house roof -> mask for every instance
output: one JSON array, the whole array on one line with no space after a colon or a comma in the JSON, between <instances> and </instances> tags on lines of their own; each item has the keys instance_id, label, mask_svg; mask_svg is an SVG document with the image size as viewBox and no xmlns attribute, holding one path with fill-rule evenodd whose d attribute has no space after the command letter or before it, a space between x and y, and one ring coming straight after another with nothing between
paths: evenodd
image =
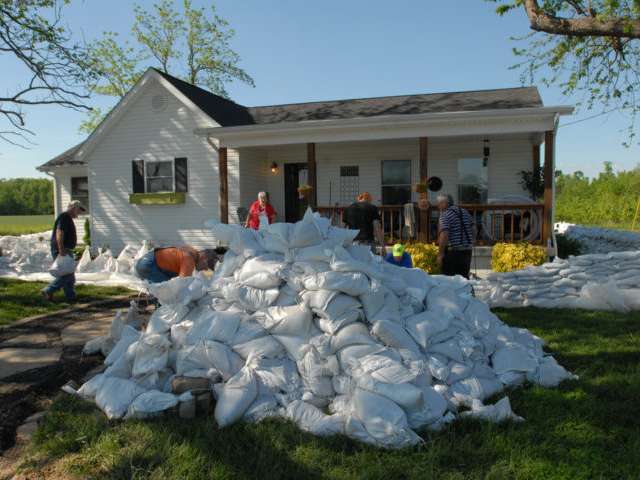
<instances>
[{"instance_id":1,"label":"house roof","mask_svg":"<svg viewBox=\"0 0 640 480\"><path fill-rule=\"evenodd\" d=\"M168 81L207 115L223 127L293 123L315 120L331 120L361 118L394 115L409 115L433 113L474 111L542 107L543 103L536 87L526 87L471 91L393 96L338 100L251 107L246 107L158 70L151 69ZM40 166L38 170L45 171L51 168L69 165L85 165L86 161L74 157L84 142L71 148Z\"/></svg>"},{"instance_id":2,"label":"house roof","mask_svg":"<svg viewBox=\"0 0 640 480\"><path fill-rule=\"evenodd\" d=\"M37 170L42 171L46 171L51 168L55 168L63 166L79 166L86 165L86 163L83 159L79 159L75 158L75 154L80 148L84 142L80 142L80 143L70 148L64 152L53 158L37 168Z\"/></svg>"}]
</instances>

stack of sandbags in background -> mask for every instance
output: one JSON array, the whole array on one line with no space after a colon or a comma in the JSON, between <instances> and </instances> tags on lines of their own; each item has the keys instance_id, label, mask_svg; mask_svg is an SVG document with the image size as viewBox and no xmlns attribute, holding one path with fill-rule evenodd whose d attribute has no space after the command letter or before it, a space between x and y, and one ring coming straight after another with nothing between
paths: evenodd
<instances>
[{"instance_id":1,"label":"stack of sandbags in background","mask_svg":"<svg viewBox=\"0 0 640 480\"><path fill-rule=\"evenodd\" d=\"M431 276L420 270L395 267L372 255L368 247L352 244L356 232L331 227L328 221L308 211L303 220L295 224L275 224L260 232L235 226L210 223L215 238L231 247L211 278L200 276L178 278L149 288L162 305L153 313L144 331L131 326L133 315L116 319L112 334L97 342L107 346L109 369L83 385L77 393L96 402L111 418L152 415L181 401L171 385L176 375L206 379L216 395L215 420L221 428L240 420L258 421L269 416L293 420L300 428L318 435L341 434L382 447L397 448L420 443L416 428L439 429L463 411L496 421L516 417L505 400L493 407L482 404L484 400L505 388L529 382L552 386L573 376L542 351L542 341L526 330L508 327L490 312L486 304L472 297L470 285L463 279Z\"/></svg>"},{"instance_id":2,"label":"stack of sandbags in background","mask_svg":"<svg viewBox=\"0 0 640 480\"><path fill-rule=\"evenodd\" d=\"M516 307L523 306L533 306L545 308L579 308L597 310L627 311L640 309L640 250L602 254L592 254L570 257L565 260L557 258L553 262L512 272L502 273L493 272L483 280L472 282L476 296L492 306Z\"/></svg>"},{"instance_id":3,"label":"stack of sandbags in background","mask_svg":"<svg viewBox=\"0 0 640 480\"><path fill-rule=\"evenodd\" d=\"M50 245L51 231L46 232L17 236L0 236L0 250L3 254L0 257L0 274L5 275L17 276L40 272L47 272L52 262L50 250Z\"/></svg>"},{"instance_id":4,"label":"stack of sandbags in background","mask_svg":"<svg viewBox=\"0 0 640 480\"><path fill-rule=\"evenodd\" d=\"M556 233L564 234L567 238L579 241L582 245L583 250L583 254L616 252L623 251L635 251L640 250L640 232L628 231L595 227L587 227L563 222L555 223L555 229Z\"/></svg>"}]
</instances>

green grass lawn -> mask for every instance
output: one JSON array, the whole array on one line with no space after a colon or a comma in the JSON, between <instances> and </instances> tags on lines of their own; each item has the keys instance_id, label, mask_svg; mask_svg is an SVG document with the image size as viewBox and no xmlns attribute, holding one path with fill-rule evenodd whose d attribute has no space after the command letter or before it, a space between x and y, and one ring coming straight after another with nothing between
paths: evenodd
<instances>
[{"instance_id":1,"label":"green grass lawn","mask_svg":"<svg viewBox=\"0 0 640 480\"><path fill-rule=\"evenodd\" d=\"M0 236L5 235L19 235L33 233L43 232L51 229L53 224L53 215L26 215L22 216L0 216Z\"/></svg>"},{"instance_id":2,"label":"green grass lawn","mask_svg":"<svg viewBox=\"0 0 640 480\"><path fill-rule=\"evenodd\" d=\"M255 425L241 423L222 430L216 429L213 418L200 418L190 421L168 418L145 421L109 421L92 405L66 395L57 398L36 435L23 466L25 473L45 470L58 478L142 478L181 479L246 478L369 478L389 480L401 478L436 479L549 479L638 478L640 470L640 419L638 404L640 397L640 313L626 314L528 308L516 310L499 310L498 314L509 324L526 327L548 340L548 348L564 366L580 376L580 380L566 382L555 390L529 386L508 393L515 412L527 419L524 423L497 425L474 421L457 421L438 434L424 433L425 447L398 451L384 451L340 437L322 439L301 432L292 424L281 421L268 421Z\"/></svg>"},{"instance_id":3,"label":"green grass lawn","mask_svg":"<svg viewBox=\"0 0 640 480\"><path fill-rule=\"evenodd\" d=\"M0 325L5 325L22 318L68 308L72 305L67 303L62 292L55 293L54 302L46 302L39 291L48 284L41 282L28 282L19 280L0 278ZM116 295L131 294L130 290L117 287L105 287L89 285L76 285L77 303L82 303L109 298Z\"/></svg>"}]
</instances>

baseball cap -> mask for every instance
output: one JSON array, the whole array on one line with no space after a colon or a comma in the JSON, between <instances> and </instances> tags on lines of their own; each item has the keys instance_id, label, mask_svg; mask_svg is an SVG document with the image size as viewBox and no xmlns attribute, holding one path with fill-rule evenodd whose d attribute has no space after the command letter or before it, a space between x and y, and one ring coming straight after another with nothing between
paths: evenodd
<instances>
[{"instance_id":1,"label":"baseball cap","mask_svg":"<svg viewBox=\"0 0 640 480\"><path fill-rule=\"evenodd\" d=\"M396 243L392 248L392 254L397 257L402 256L405 250L405 246L399 243Z\"/></svg>"},{"instance_id":2,"label":"baseball cap","mask_svg":"<svg viewBox=\"0 0 640 480\"><path fill-rule=\"evenodd\" d=\"M74 207L84 212L88 211L87 210L82 203L78 200L72 200L68 205L67 209L74 208Z\"/></svg>"}]
</instances>

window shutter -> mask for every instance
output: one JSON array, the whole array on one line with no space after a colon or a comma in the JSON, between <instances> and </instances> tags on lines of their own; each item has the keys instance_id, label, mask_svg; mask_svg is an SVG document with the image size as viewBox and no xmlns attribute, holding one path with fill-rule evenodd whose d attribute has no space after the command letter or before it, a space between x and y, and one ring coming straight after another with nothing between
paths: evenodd
<instances>
[{"instance_id":1,"label":"window shutter","mask_svg":"<svg viewBox=\"0 0 640 480\"><path fill-rule=\"evenodd\" d=\"M144 160L133 160L132 163L132 179L133 193L145 193L144 165Z\"/></svg>"},{"instance_id":2,"label":"window shutter","mask_svg":"<svg viewBox=\"0 0 640 480\"><path fill-rule=\"evenodd\" d=\"M187 162L187 158L175 158L174 163L174 172L175 188L175 192L188 192L188 177Z\"/></svg>"}]
</instances>

